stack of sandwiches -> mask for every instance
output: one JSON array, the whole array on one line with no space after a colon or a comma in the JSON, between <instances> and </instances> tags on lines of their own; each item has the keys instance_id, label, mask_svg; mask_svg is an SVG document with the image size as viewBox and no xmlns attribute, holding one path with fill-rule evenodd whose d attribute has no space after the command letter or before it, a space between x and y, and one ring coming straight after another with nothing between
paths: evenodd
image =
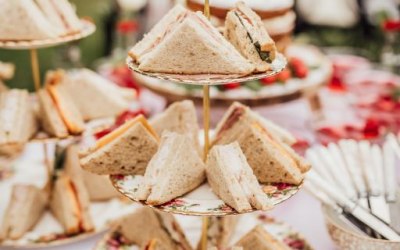
<instances>
[{"instance_id":1,"label":"stack of sandwiches","mask_svg":"<svg viewBox=\"0 0 400 250\"><path fill-rule=\"evenodd\" d=\"M11 1L7 0L0 0L0 16L7 17L0 24L0 41L10 40L14 41L23 40L34 40L51 39L76 33L82 29L82 24L73 7L68 0L15 0Z\"/></svg>"},{"instance_id":2,"label":"stack of sandwiches","mask_svg":"<svg viewBox=\"0 0 400 250\"><path fill-rule=\"evenodd\" d=\"M242 250L255 250L253 249L262 250L287 250L291 249L291 248L282 242L277 239L269 233L260 225L258 225L252 230L240 239L235 245L244 249Z\"/></svg>"},{"instance_id":3,"label":"stack of sandwiches","mask_svg":"<svg viewBox=\"0 0 400 250\"><path fill-rule=\"evenodd\" d=\"M235 231L240 216L225 216L221 217L210 217L208 221L207 228L207 249L211 249L215 248L216 250L221 249L226 249L229 245L229 243ZM201 241L200 239L197 249L201 249Z\"/></svg>"},{"instance_id":4,"label":"stack of sandwiches","mask_svg":"<svg viewBox=\"0 0 400 250\"><path fill-rule=\"evenodd\" d=\"M214 27L201 12L192 12L178 5L168 12L153 28L147 35L130 50L129 54L141 71L149 72L191 75L198 74L237 75L247 75L253 73L270 71L270 63L275 59L276 53L275 43L270 37L259 16L243 3L239 2L236 8L228 13L226 21L225 37Z\"/></svg>"},{"instance_id":5,"label":"stack of sandwiches","mask_svg":"<svg viewBox=\"0 0 400 250\"><path fill-rule=\"evenodd\" d=\"M35 114L31 104L28 92L25 90L20 90L14 89L0 93L0 154L10 155L20 151L28 140L36 133L38 128Z\"/></svg>"},{"instance_id":6,"label":"stack of sandwiches","mask_svg":"<svg viewBox=\"0 0 400 250\"><path fill-rule=\"evenodd\" d=\"M67 73L62 70L50 71L46 74L46 80L44 88L38 92L38 97L40 109L40 118L43 130L48 134L60 138L64 138L70 135L80 135L85 129L85 121L99 118L114 117L121 113L128 108L130 103L135 97L135 92L123 89L108 81L91 71L86 69L72 71Z\"/></svg>"},{"instance_id":7,"label":"stack of sandwiches","mask_svg":"<svg viewBox=\"0 0 400 250\"><path fill-rule=\"evenodd\" d=\"M242 104L235 102L227 111L217 126L213 145L224 144L228 144L237 141L239 144L247 160L255 175L260 183L285 183L297 185L301 183L304 177L303 174L309 170L310 165L290 147L295 140L288 132L263 118Z\"/></svg>"},{"instance_id":8,"label":"stack of sandwiches","mask_svg":"<svg viewBox=\"0 0 400 250\"><path fill-rule=\"evenodd\" d=\"M122 234L122 235L128 244L136 244L144 249L151 250L188 250L192 249L184 233L172 214L159 212L147 207L142 207L135 212L123 218L117 227L117 231Z\"/></svg>"}]
</instances>

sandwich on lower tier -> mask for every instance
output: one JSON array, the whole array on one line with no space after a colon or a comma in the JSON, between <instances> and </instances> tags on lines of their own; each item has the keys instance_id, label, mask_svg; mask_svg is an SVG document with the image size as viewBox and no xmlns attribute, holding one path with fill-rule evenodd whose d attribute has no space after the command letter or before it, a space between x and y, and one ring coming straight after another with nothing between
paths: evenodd
<instances>
[{"instance_id":1,"label":"sandwich on lower tier","mask_svg":"<svg viewBox=\"0 0 400 250\"><path fill-rule=\"evenodd\" d=\"M298 185L303 181L303 173L309 170L310 166L308 162L296 153L290 146L283 142L289 140L286 132L275 125L271 126L272 123L265 123L266 120L252 112L249 108L238 103L234 103L217 126L215 138L213 144L227 144L236 141L238 142L249 164L253 170L259 182L264 183L285 183Z\"/></svg>"},{"instance_id":2,"label":"sandwich on lower tier","mask_svg":"<svg viewBox=\"0 0 400 250\"><path fill-rule=\"evenodd\" d=\"M158 147L159 139L157 134L142 115L140 115L135 118L128 121L115 130L98 140L94 146L80 153L80 163L83 169L96 174L102 174L106 175L115 174L120 174L143 175L150 160L156 152Z\"/></svg>"},{"instance_id":3,"label":"sandwich on lower tier","mask_svg":"<svg viewBox=\"0 0 400 250\"><path fill-rule=\"evenodd\" d=\"M3 217L2 223L0 227L0 241L7 239L16 240L22 237L27 232L32 229L41 217L48 202L48 193L32 185L27 185L17 184L12 187L11 198Z\"/></svg>"},{"instance_id":4,"label":"sandwich on lower tier","mask_svg":"<svg viewBox=\"0 0 400 250\"><path fill-rule=\"evenodd\" d=\"M70 134L75 135L81 134L85 130L85 125L81 114L62 84L62 82L65 77L65 72L61 70L49 71L46 75L46 80L45 87L38 92L38 96L40 108L41 121L43 130L50 135L61 138L66 137Z\"/></svg>"},{"instance_id":5,"label":"sandwich on lower tier","mask_svg":"<svg viewBox=\"0 0 400 250\"><path fill-rule=\"evenodd\" d=\"M168 248L164 246L162 242L156 238L153 238L146 244L142 247L142 250L167 250Z\"/></svg>"},{"instance_id":6,"label":"sandwich on lower tier","mask_svg":"<svg viewBox=\"0 0 400 250\"><path fill-rule=\"evenodd\" d=\"M244 250L242 247L234 246L227 248L223 248L226 250ZM207 250L218 250L221 248L214 247L211 247L207 248Z\"/></svg>"},{"instance_id":7,"label":"sandwich on lower tier","mask_svg":"<svg viewBox=\"0 0 400 250\"><path fill-rule=\"evenodd\" d=\"M82 115L84 120L89 120L106 117L114 117L118 115L129 108L130 103L136 98L136 92L132 89L122 88L102 77L98 74L88 69L71 70L66 76L66 78L63 82L63 85Z\"/></svg>"},{"instance_id":8,"label":"sandwich on lower tier","mask_svg":"<svg viewBox=\"0 0 400 250\"><path fill-rule=\"evenodd\" d=\"M79 156L78 154L79 150L77 145L69 145L65 150L63 169L72 179L79 179L83 182L88 194L91 201L102 201L112 199L110 198L120 197L120 195L112 185L110 181L108 176L104 175L99 175L91 173L81 168L79 161Z\"/></svg>"},{"instance_id":9,"label":"sandwich on lower tier","mask_svg":"<svg viewBox=\"0 0 400 250\"><path fill-rule=\"evenodd\" d=\"M204 164L192 142L190 136L186 134L179 134L171 132L169 133L164 133L161 140L160 147L149 163L144 176L144 183L133 193L137 200L145 200L148 204L155 205L160 205L180 196L192 190L201 184L205 178Z\"/></svg>"},{"instance_id":10,"label":"sandwich on lower tier","mask_svg":"<svg viewBox=\"0 0 400 250\"><path fill-rule=\"evenodd\" d=\"M264 72L270 69L270 63L275 59L276 53L276 49L274 41L270 37L260 17L242 2L238 2L235 9L228 12L225 22L225 36L243 56L252 62L255 66L257 72Z\"/></svg>"},{"instance_id":11,"label":"sandwich on lower tier","mask_svg":"<svg viewBox=\"0 0 400 250\"><path fill-rule=\"evenodd\" d=\"M20 90L14 89L0 93L0 154L12 154L22 149L24 144L36 133L38 127L35 114L32 107L32 103L29 99L29 93L25 90Z\"/></svg>"},{"instance_id":12,"label":"sandwich on lower tier","mask_svg":"<svg viewBox=\"0 0 400 250\"><path fill-rule=\"evenodd\" d=\"M63 227L65 234L72 235L80 233L94 231L94 226L91 217L89 213L90 205L89 197L81 179L74 179L62 172L56 179L51 196L50 207L53 214Z\"/></svg>"},{"instance_id":13,"label":"sandwich on lower tier","mask_svg":"<svg viewBox=\"0 0 400 250\"><path fill-rule=\"evenodd\" d=\"M253 207L259 210L266 210L271 207L271 203L259 184L256 177L247 162L246 158L242 152L238 143L235 142L228 145L217 145L213 147L208 155L206 166L207 179L213 191L227 204L240 213L252 210Z\"/></svg>"},{"instance_id":14,"label":"sandwich on lower tier","mask_svg":"<svg viewBox=\"0 0 400 250\"><path fill-rule=\"evenodd\" d=\"M241 247L243 247L243 250L255 250L253 249L262 250L287 250L292 249L286 245L267 232L261 225L258 225L252 230L240 239L235 245Z\"/></svg>"},{"instance_id":15,"label":"sandwich on lower tier","mask_svg":"<svg viewBox=\"0 0 400 250\"><path fill-rule=\"evenodd\" d=\"M180 5L177 5L166 14L153 28L148 34L129 51L129 54L138 65L138 67L141 71L181 74L231 74L246 75L253 72L254 66L237 51L200 12L194 13L184 8Z\"/></svg>"},{"instance_id":16,"label":"sandwich on lower tier","mask_svg":"<svg viewBox=\"0 0 400 250\"><path fill-rule=\"evenodd\" d=\"M164 131L167 131L179 133L188 133L191 137L191 139L194 143L195 147L200 149L199 139L199 127L197 118L196 111L193 101L187 100L183 100L185 101L175 102L172 104L163 112L154 116L149 122L160 137Z\"/></svg>"},{"instance_id":17,"label":"sandwich on lower tier","mask_svg":"<svg viewBox=\"0 0 400 250\"><path fill-rule=\"evenodd\" d=\"M210 217L208 221L207 228L207 248L209 249L213 247L217 249L226 249L232 236L235 231L239 218L239 216L224 216L222 217ZM197 249L201 249L201 241L200 239Z\"/></svg>"},{"instance_id":18,"label":"sandwich on lower tier","mask_svg":"<svg viewBox=\"0 0 400 250\"><path fill-rule=\"evenodd\" d=\"M117 229L127 241L129 243L138 245L143 247L155 240L166 250L188 250L192 249L184 233L179 224L175 219L173 215L168 213L159 212L151 208L146 207L142 207L135 212L122 218ZM160 249L159 247L154 249Z\"/></svg>"}]
</instances>

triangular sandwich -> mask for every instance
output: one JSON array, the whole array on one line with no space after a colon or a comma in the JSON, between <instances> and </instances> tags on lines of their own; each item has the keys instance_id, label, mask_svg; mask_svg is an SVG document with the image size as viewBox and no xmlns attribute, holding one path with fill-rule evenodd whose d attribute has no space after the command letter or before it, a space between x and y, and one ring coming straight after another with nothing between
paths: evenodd
<instances>
[{"instance_id":1,"label":"triangular sandwich","mask_svg":"<svg viewBox=\"0 0 400 250\"><path fill-rule=\"evenodd\" d=\"M150 160L157 151L159 138L157 134L148 123L146 119L141 114L135 118L128 121L115 130L98 140L94 146L85 151L80 153L80 163L83 168L88 171L97 174L103 174L107 175L114 174L120 174L143 175Z\"/></svg>"},{"instance_id":2,"label":"triangular sandwich","mask_svg":"<svg viewBox=\"0 0 400 250\"><path fill-rule=\"evenodd\" d=\"M277 49L276 49L274 41L270 37L260 17L242 2L238 2L235 9L228 12L225 22L225 36L243 56L252 62L256 67L256 71L260 72L264 72L270 69L270 64L275 58Z\"/></svg>"},{"instance_id":3,"label":"triangular sandwich","mask_svg":"<svg viewBox=\"0 0 400 250\"><path fill-rule=\"evenodd\" d=\"M201 184L205 178L204 164L192 142L190 136L170 132L172 133L164 133L161 140L160 147L149 163L144 176L144 184L137 190L136 195L139 200L146 200L148 204L157 205L163 204L192 190Z\"/></svg>"},{"instance_id":4,"label":"triangular sandwich","mask_svg":"<svg viewBox=\"0 0 400 250\"><path fill-rule=\"evenodd\" d=\"M48 196L46 192L32 185L27 185L17 184L12 187L11 196L8 206L3 216L3 220L0 226L0 241L6 239L16 240L22 237L27 232L32 229L41 217L48 202Z\"/></svg>"},{"instance_id":5,"label":"triangular sandwich","mask_svg":"<svg viewBox=\"0 0 400 250\"><path fill-rule=\"evenodd\" d=\"M253 65L241 56L235 49L200 12L194 13L186 9L179 5L177 5L157 24L154 27L145 37L130 50L129 54L139 65L139 69L143 71L154 72L182 74L229 74L246 75L252 73L254 69Z\"/></svg>"},{"instance_id":6,"label":"triangular sandwich","mask_svg":"<svg viewBox=\"0 0 400 250\"><path fill-rule=\"evenodd\" d=\"M243 250L255 250L253 249L262 250L287 250L292 249L286 245L282 242L277 239L269 233L260 225L258 225L244 236L235 244L236 246L243 247Z\"/></svg>"},{"instance_id":7,"label":"triangular sandwich","mask_svg":"<svg viewBox=\"0 0 400 250\"><path fill-rule=\"evenodd\" d=\"M136 92L133 90L119 87L115 84L104 78L92 71L87 69L71 70L67 75L68 80L63 83L64 86L67 91L83 116L84 120L88 120L106 117L114 117L128 109L130 104L136 96Z\"/></svg>"},{"instance_id":8,"label":"triangular sandwich","mask_svg":"<svg viewBox=\"0 0 400 250\"><path fill-rule=\"evenodd\" d=\"M117 229L128 242L134 244L141 246L145 246L151 241L155 239L161 243L165 250L176 250L174 249L188 250L192 249L181 227L172 214L160 212L148 207L142 207L131 214L124 217L119 224Z\"/></svg>"},{"instance_id":9,"label":"triangular sandwich","mask_svg":"<svg viewBox=\"0 0 400 250\"><path fill-rule=\"evenodd\" d=\"M261 210L266 210L270 208L271 204L258 182L256 177L248 164L244 155L242 152L238 143L235 142L228 145L217 145L212 148L207 158L206 170L208 183L209 183L215 193L227 204L240 213L252 210L254 208Z\"/></svg>"},{"instance_id":10,"label":"triangular sandwich","mask_svg":"<svg viewBox=\"0 0 400 250\"><path fill-rule=\"evenodd\" d=\"M51 196L50 207L53 214L63 227L66 234L73 235L79 233L93 231L94 227L89 213L90 205L89 196L81 179L74 179L65 173L61 173L56 179Z\"/></svg>"},{"instance_id":11,"label":"triangular sandwich","mask_svg":"<svg viewBox=\"0 0 400 250\"><path fill-rule=\"evenodd\" d=\"M23 146L37 131L38 127L35 114L32 107L32 103L26 90L20 90L14 89L0 93L0 153L5 154L12 154L21 150Z\"/></svg>"},{"instance_id":12,"label":"triangular sandwich","mask_svg":"<svg viewBox=\"0 0 400 250\"><path fill-rule=\"evenodd\" d=\"M46 80L45 87L39 91L38 96L41 112L40 112L43 130L49 134L60 138L65 137L69 134L75 135L80 134L84 131L85 125L81 114L69 95L65 90L62 83L65 79L65 72L61 70L51 71L46 74Z\"/></svg>"},{"instance_id":13,"label":"triangular sandwich","mask_svg":"<svg viewBox=\"0 0 400 250\"><path fill-rule=\"evenodd\" d=\"M82 24L74 8L68 0L48 0L50 4L52 4L54 10L60 17L63 22L63 24L67 34L72 34L78 32L82 29Z\"/></svg>"},{"instance_id":14,"label":"triangular sandwich","mask_svg":"<svg viewBox=\"0 0 400 250\"><path fill-rule=\"evenodd\" d=\"M238 222L240 216L224 216L220 217L210 217L208 221L207 228L207 248L209 249L216 246L216 249L225 249L227 248L232 236L236 229L236 226ZM201 249L201 241L200 239L197 249Z\"/></svg>"}]
</instances>

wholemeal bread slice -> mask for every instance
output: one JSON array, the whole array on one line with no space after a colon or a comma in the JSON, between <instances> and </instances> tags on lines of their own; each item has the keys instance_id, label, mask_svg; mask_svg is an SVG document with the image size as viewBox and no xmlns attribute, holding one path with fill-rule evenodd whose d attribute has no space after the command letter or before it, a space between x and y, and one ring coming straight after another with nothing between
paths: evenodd
<instances>
[{"instance_id":1,"label":"wholemeal bread slice","mask_svg":"<svg viewBox=\"0 0 400 250\"><path fill-rule=\"evenodd\" d=\"M16 240L22 237L27 232L34 227L42 215L48 202L48 196L46 192L32 185L27 185L17 184L12 187L11 198L3 217L3 221L0 227L0 241L6 239Z\"/></svg>"},{"instance_id":2,"label":"wholemeal bread slice","mask_svg":"<svg viewBox=\"0 0 400 250\"><path fill-rule=\"evenodd\" d=\"M0 0L0 16L4 17L0 23L0 41L9 40L37 40L54 38L59 35L53 26L45 17L33 0L15 0L11 1L7 0Z\"/></svg>"},{"instance_id":3,"label":"wholemeal bread slice","mask_svg":"<svg viewBox=\"0 0 400 250\"><path fill-rule=\"evenodd\" d=\"M243 250L251 250L255 249L266 250L287 250L292 249L285 244L277 239L269 233L260 225L258 225L239 240L235 245L243 248Z\"/></svg>"},{"instance_id":4,"label":"wholemeal bread slice","mask_svg":"<svg viewBox=\"0 0 400 250\"><path fill-rule=\"evenodd\" d=\"M158 146L158 137L142 115L141 115L127 122L109 134L97 141L95 146L80 154L80 163L83 169L96 174L137 174L141 175L145 173L146 168L150 160L157 150Z\"/></svg>"},{"instance_id":5,"label":"wholemeal bread slice","mask_svg":"<svg viewBox=\"0 0 400 250\"><path fill-rule=\"evenodd\" d=\"M74 179L62 172L58 177L54 184L53 191L51 196L50 207L53 214L62 226L66 234L71 234L71 235L83 232L93 231L94 227L89 213L90 203L88 194L81 179L77 178Z\"/></svg>"},{"instance_id":6,"label":"wholemeal bread slice","mask_svg":"<svg viewBox=\"0 0 400 250\"><path fill-rule=\"evenodd\" d=\"M185 250L191 249L190 245L178 222L177 222L172 214L159 212L153 209L146 207L142 207L131 214L124 217L118 225L117 231L121 233L128 242L142 246L148 244L150 240L157 239L165 249L170 250L180 249Z\"/></svg>"},{"instance_id":7,"label":"wholemeal bread slice","mask_svg":"<svg viewBox=\"0 0 400 250\"><path fill-rule=\"evenodd\" d=\"M66 81L63 82L64 87L81 113L84 120L89 120L106 117L114 117L126 110L127 110L130 104L134 99L136 95L134 90L128 90L120 87L90 70L86 69L79 69L68 72Z\"/></svg>"},{"instance_id":8,"label":"wholemeal bread slice","mask_svg":"<svg viewBox=\"0 0 400 250\"><path fill-rule=\"evenodd\" d=\"M205 178L204 164L199 156L197 151L191 142L190 136L186 134L179 134L171 132L172 133L164 133L158 150L149 163L144 178L144 184L136 191L137 198L141 200L146 200L147 204L159 205L178 197L192 190L201 184Z\"/></svg>"},{"instance_id":9,"label":"wholemeal bread slice","mask_svg":"<svg viewBox=\"0 0 400 250\"><path fill-rule=\"evenodd\" d=\"M58 111L54 105L53 101L49 93L44 89L40 89L37 94L39 103L40 110L39 114L40 114L39 118L40 120L42 129L47 133L52 136L59 138L64 138L68 136L68 130L61 117Z\"/></svg>"},{"instance_id":10,"label":"wholemeal bread slice","mask_svg":"<svg viewBox=\"0 0 400 250\"><path fill-rule=\"evenodd\" d=\"M238 2L235 9L229 11L226 17L224 35L244 57L251 61L256 67L256 71L263 72L270 69L270 63L275 59L276 49L274 41L270 37L260 17L242 2Z\"/></svg>"},{"instance_id":11,"label":"wholemeal bread slice","mask_svg":"<svg viewBox=\"0 0 400 250\"><path fill-rule=\"evenodd\" d=\"M260 210L266 210L270 208L271 204L267 196L263 191L246 160L245 156L242 152L238 143L236 142L228 145L217 145L212 148L207 158L206 170L208 183L209 183L215 193L226 203L237 211L242 212L249 211L253 207Z\"/></svg>"},{"instance_id":12,"label":"wholemeal bread slice","mask_svg":"<svg viewBox=\"0 0 400 250\"><path fill-rule=\"evenodd\" d=\"M175 102L168 107L165 111L159 114L154 116L150 121L150 123L159 136L161 136L163 132L167 131L179 133L188 133L191 137L191 139L194 144L196 148L200 148L199 139L199 128L196 111L193 101L189 100L185 100L180 102Z\"/></svg>"},{"instance_id":13,"label":"wholemeal bread slice","mask_svg":"<svg viewBox=\"0 0 400 250\"><path fill-rule=\"evenodd\" d=\"M209 249L215 247L218 249L226 249L228 246L232 236L236 229L240 216L223 216L221 217L210 217L208 223L207 232L206 230L207 236L207 248ZM197 249L201 250L201 239L198 244Z\"/></svg>"}]
</instances>

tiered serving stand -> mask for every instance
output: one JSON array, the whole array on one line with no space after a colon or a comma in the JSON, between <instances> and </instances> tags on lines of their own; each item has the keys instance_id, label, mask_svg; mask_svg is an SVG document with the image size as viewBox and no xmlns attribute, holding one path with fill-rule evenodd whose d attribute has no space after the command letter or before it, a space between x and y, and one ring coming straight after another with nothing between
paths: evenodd
<instances>
[{"instance_id":1,"label":"tiered serving stand","mask_svg":"<svg viewBox=\"0 0 400 250\"><path fill-rule=\"evenodd\" d=\"M170 74L154 73L144 72L138 69L138 65L129 57L126 60L128 67L133 71L139 74L151 77L170 81L181 84L191 84L203 86L203 114L204 144L203 157L206 158L210 147L210 138L209 134L210 128L210 94L209 89L210 85L220 85L232 82L241 82L269 77L278 73L286 67L286 58L279 53L277 57L272 63L271 70L264 73L248 75L243 77L236 75L228 75L224 76L208 74L209 75L190 75ZM152 207L163 211L177 214L203 216L201 243L201 250L207 250L207 229L209 220L209 216L221 216L238 214L236 211L225 205L223 201L214 196L210 196L211 191L207 184L203 185L187 195L177 198L166 204L159 206ZM117 190L129 198L144 205L149 206L145 203L134 199L130 194L136 185L141 185L135 182L138 178L131 176L111 175L110 179ZM275 186L263 186L264 191L269 189L273 189L270 196L274 205L284 201L294 195L299 189L301 185L290 188L284 192L280 192ZM209 1L205 0L205 4L204 13L206 17L210 17ZM208 197L206 194L208 189Z\"/></svg>"}]
</instances>

